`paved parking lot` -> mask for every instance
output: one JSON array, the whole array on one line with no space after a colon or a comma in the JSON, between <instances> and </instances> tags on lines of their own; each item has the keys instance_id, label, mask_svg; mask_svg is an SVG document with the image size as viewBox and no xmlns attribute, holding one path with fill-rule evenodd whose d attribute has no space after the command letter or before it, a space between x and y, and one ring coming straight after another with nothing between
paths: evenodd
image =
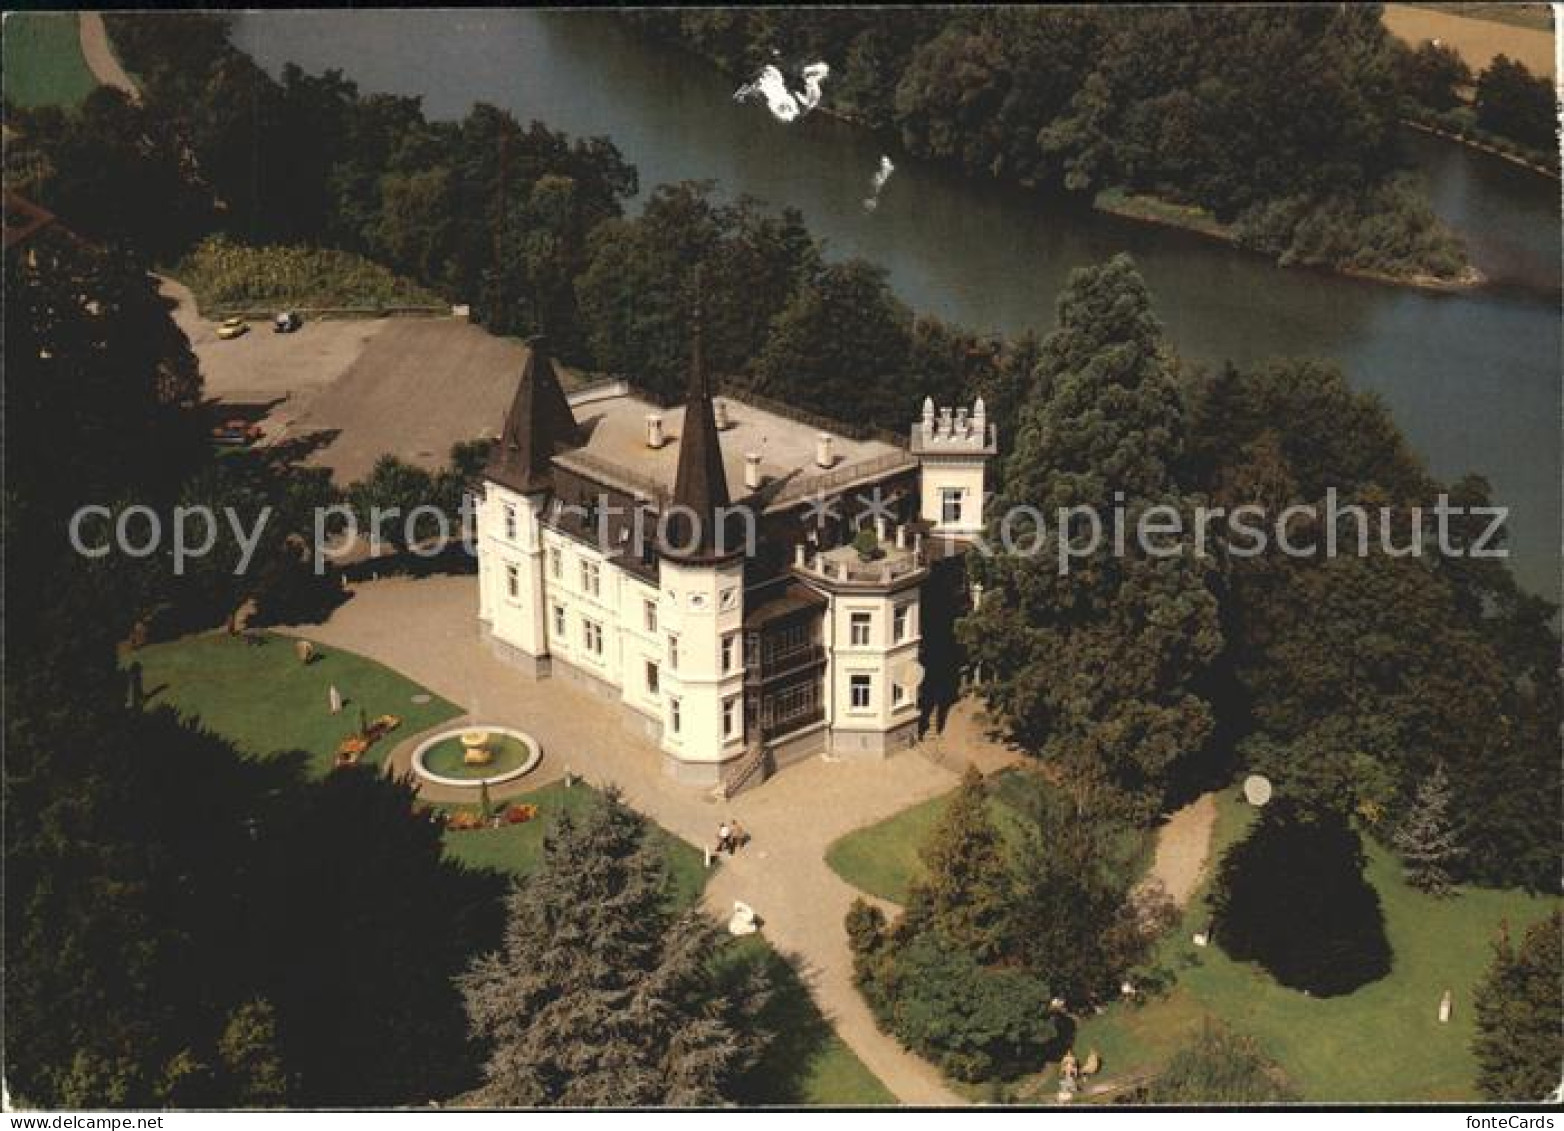
<instances>
[{"instance_id":1,"label":"paved parking lot","mask_svg":"<svg viewBox=\"0 0 1564 1131\"><path fill-rule=\"evenodd\" d=\"M173 317L190 340L201 366L208 398L219 403L214 416L243 416L260 422L268 442L317 434L325 443L309 457L309 463L329 467L343 486L365 475L381 455L388 453L431 470L445 466L453 443L498 434L527 350L518 340L494 336L462 319L419 317L307 321L297 333L277 334L261 322L240 338L224 342L216 336L217 324L202 317L188 288L165 278L161 290L174 304Z\"/></svg>"}]
</instances>

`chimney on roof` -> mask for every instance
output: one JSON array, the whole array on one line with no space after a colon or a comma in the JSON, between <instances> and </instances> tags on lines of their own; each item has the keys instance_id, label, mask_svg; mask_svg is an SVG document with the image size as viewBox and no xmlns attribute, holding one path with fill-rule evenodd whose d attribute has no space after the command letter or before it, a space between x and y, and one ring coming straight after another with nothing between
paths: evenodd
<instances>
[{"instance_id":1,"label":"chimney on roof","mask_svg":"<svg viewBox=\"0 0 1564 1131\"><path fill-rule=\"evenodd\" d=\"M664 446L666 439L663 427L663 416L659 413L647 413L646 418L646 446L651 449L659 449Z\"/></svg>"},{"instance_id":2,"label":"chimney on roof","mask_svg":"<svg viewBox=\"0 0 1564 1131\"><path fill-rule=\"evenodd\" d=\"M744 485L747 490L754 491L759 489L761 485L760 456L757 452L747 452L745 456Z\"/></svg>"},{"instance_id":3,"label":"chimney on roof","mask_svg":"<svg viewBox=\"0 0 1564 1131\"><path fill-rule=\"evenodd\" d=\"M724 431L730 428L731 424L729 417L727 401L723 399L716 399L713 404L715 426L720 431Z\"/></svg>"},{"instance_id":4,"label":"chimney on roof","mask_svg":"<svg viewBox=\"0 0 1564 1131\"><path fill-rule=\"evenodd\" d=\"M835 461L833 450L833 435L823 432L817 435L815 462L819 468L831 468Z\"/></svg>"}]
</instances>

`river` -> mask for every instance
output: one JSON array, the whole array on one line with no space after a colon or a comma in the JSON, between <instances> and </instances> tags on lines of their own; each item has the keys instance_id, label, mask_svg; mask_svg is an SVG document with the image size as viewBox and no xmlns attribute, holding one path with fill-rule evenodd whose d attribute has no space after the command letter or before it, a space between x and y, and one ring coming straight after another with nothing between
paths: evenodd
<instances>
[{"instance_id":1,"label":"river","mask_svg":"<svg viewBox=\"0 0 1564 1131\"><path fill-rule=\"evenodd\" d=\"M1049 329L1056 296L1068 270L1128 250L1140 264L1175 347L1185 356L1214 362L1303 354L1335 360L1356 386L1380 393L1431 472L1447 480L1473 470L1487 477L1510 514L1512 565L1527 587L1556 599L1561 586L1560 216L1558 183L1448 142L1408 133L1406 144L1440 214L1461 232L1491 285L1463 294L1437 294L1273 266L1263 259L1187 233L1061 207L1005 186L977 182L903 157L872 214L861 206L885 143L866 131L817 115L782 126L756 105L734 104L731 82L686 55L630 35L610 12L328 10L236 14L236 42L275 74L289 60L313 72L337 67L367 90L421 95L431 117L460 118L476 100L490 102L573 135L608 135L639 169L643 191L664 182L710 177L726 195L745 193L797 208L835 256L859 255L886 266L900 295L916 308L981 330Z\"/></svg>"}]
</instances>

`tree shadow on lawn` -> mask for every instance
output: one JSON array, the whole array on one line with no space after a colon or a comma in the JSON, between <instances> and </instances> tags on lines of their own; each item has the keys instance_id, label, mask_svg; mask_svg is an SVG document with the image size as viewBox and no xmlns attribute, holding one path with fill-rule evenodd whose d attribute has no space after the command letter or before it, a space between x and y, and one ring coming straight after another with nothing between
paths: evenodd
<instances>
[{"instance_id":1,"label":"tree shadow on lawn","mask_svg":"<svg viewBox=\"0 0 1564 1131\"><path fill-rule=\"evenodd\" d=\"M774 990L758 1018L758 1026L772 1037L764 1056L739 1080L734 1097L741 1103L779 1105L816 1103L807 1090L816 1062L838 1037L815 1003L794 962L776 950L758 934L736 941L721 961L723 976L736 982L757 966Z\"/></svg>"}]
</instances>

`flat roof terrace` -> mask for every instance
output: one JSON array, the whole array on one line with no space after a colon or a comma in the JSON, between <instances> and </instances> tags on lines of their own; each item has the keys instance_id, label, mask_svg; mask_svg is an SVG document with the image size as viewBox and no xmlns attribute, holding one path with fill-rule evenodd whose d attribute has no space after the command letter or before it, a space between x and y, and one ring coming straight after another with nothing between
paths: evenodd
<instances>
[{"instance_id":1,"label":"flat roof terrace","mask_svg":"<svg viewBox=\"0 0 1564 1131\"><path fill-rule=\"evenodd\" d=\"M854 478L853 469L862 465L866 474L884 471L900 461L913 462L906 450L878 440L853 440L832 431L832 466L827 470L816 463L817 441L823 429L765 410L731 396L715 398L726 408L727 427L720 429L720 442L730 495L737 501L750 494L744 487L746 454L758 455L762 487L780 482L785 492L790 485L826 475L845 483ZM576 417L588 439L578 450L587 458L581 462L589 473L595 463L620 471L631 483L652 485L665 494L674 489L685 407L662 408L630 391L597 395L587 391L571 399ZM664 444L655 450L647 445L649 415L660 416ZM568 466L572 453L561 453L560 461Z\"/></svg>"}]
</instances>

